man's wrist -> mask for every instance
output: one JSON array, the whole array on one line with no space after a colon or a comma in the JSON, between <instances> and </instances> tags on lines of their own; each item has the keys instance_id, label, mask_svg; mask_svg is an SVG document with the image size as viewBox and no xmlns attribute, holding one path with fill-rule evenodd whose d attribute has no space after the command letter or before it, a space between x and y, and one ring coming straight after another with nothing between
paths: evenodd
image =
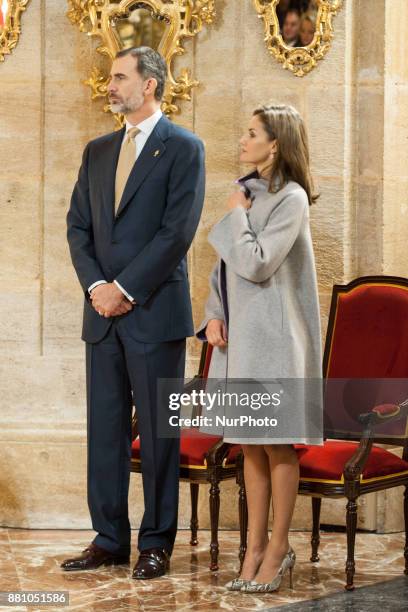
<instances>
[{"instance_id":1,"label":"man's wrist","mask_svg":"<svg viewBox=\"0 0 408 612\"><path fill-rule=\"evenodd\" d=\"M88 292L90 296L93 290L93 289L102 284L107 284L107 281L105 280L99 280L97 281L88 287Z\"/></svg>"},{"instance_id":2,"label":"man's wrist","mask_svg":"<svg viewBox=\"0 0 408 612\"><path fill-rule=\"evenodd\" d=\"M112 281L121 292L130 302L134 304L136 303L134 299L116 280Z\"/></svg>"}]
</instances>

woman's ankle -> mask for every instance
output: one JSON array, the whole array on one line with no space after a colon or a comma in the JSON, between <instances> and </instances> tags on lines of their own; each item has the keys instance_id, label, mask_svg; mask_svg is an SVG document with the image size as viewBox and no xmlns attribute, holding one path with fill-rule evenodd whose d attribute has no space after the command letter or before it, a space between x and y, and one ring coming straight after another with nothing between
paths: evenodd
<instances>
[{"instance_id":1,"label":"woman's ankle","mask_svg":"<svg viewBox=\"0 0 408 612\"><path fill-rule=\"evenodd\" d=\"M247 550L240 573L240 579L252 580L256 574L264 559L265 555L265 550L255 552Z\"/></svg>"},{"instance_id":2,"label":"woman's ankle","mask_svg":"<svg viewBox=\"0 0 408 612\"><path fill-rule=\"evenodd\" d=\"M254 555L263 555L268 546L269 542L269 536L267 535L264 540L253 542L249 541L247 547L247 554Z\"/></svg>"},{"instance_id":3,"label":"woman's ankle","mask_svg":"<svg viewBox=\"0 0 408 612\"><path fill-rule=\"evenodd\" d=\"M278 538L271 538L270 543L273 547L281 549L288 549L289 547L289 538L287 537L280 537Z\"/></svg>"},{"instance_id":4,"label":"woman's ankle","mask_svg":"<svg viewBox=\"0 0 408 612\"><path fill-rule=\"evenodd\" d=\"M269 540L267 540L263 543L249 544L247 548L246 554L249 555L257 556L264 555L264 554L269 543Z\"/></svg>"},{"instance_id":5,"label":"woman's ankle","mask_svg":"<svg viewBox=\"0 0 408 612\"><path fill-rule=\"evenodd\" d=\"M290 545L288 539L283 539L275 540L271 539L269 543L268 550L268 555L269 557L272 553L274 556L277 554L281 556L285 556L287 553L289 549Z\"/></svg>"}]
</instances>

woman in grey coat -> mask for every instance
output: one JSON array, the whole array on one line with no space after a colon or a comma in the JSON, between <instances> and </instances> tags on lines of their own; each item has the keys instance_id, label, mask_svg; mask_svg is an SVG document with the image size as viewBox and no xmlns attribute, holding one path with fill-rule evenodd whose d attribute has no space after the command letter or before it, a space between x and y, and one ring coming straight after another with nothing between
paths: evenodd
<instances>
[{"instance_id":1,"label":"woman in grey coat","mask_svg":"<svg viewBox=\"0 0 408 612\"><path fill-rule=\"evenodd\" d=\"M269 592L277 589L285 572L289 568L291 578L296 555L289 545L288 535L298 489L299 469L294 443L322 444L322 406L320 388L321 374L321 338L318 293L314 256L309 224L309 207L315 199L309 165L307 133L300 114L292 106L269 104L255 110L246 133L241 140L241 161L255 167L255 171L239 180L240 189L229 198L227 214L210 230L209 239L219 258L211 276L211 288L204 319L196 335L214 346L208 379L222 379L230 383L233 379L274 380L282 393L287 392L280 412L270 408L270 415L278 414L277 427L266 426L256 433L234 429L232 434L223 431L225 441L241 443L245 457L244 468L249 523L248 546L240 576L227 584L227 589L248 592ZM274 516L272 536L268 538L268 519L271 496Z\"/></svg>"}]
</instances>

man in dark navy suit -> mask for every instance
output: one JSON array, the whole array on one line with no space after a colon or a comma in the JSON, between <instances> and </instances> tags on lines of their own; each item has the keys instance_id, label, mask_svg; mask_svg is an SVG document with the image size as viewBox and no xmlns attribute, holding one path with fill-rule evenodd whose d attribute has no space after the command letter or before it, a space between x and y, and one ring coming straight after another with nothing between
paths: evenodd
<instances>
[{"instance_id":1,"label":"man in dark navy suit","mask_svg":"<svg viewBox=\"0 0 408 612\"><path fill-rule=\"evenodd\" d=\"M131 414L133 402L136 407L139 433L145 509L138 536L139 558L132 575L138 579L156 578L167 572L177 530L179 471L179 438L158 436L167 412L158 400L157 379L177 379L179 387L184 377L186 336L194 335L186 256L198 225L203 205L205 176L203 144L194 134L170 122L161 112L160 106L167 74L166 63L159 53L145 46L120 51L113 62L108 90L112 111L125 114L126 125L123 129L93 140L86 147L67 218L67 235L73 264L85 295L82 338L86 343L87 402L88 410L88 503L96 538L80 556L63 561L63 570L89 570L102 565L128 563L130 551L130 526L128 516L128 495L131 448Z\"/></svg>"}]
</instances>

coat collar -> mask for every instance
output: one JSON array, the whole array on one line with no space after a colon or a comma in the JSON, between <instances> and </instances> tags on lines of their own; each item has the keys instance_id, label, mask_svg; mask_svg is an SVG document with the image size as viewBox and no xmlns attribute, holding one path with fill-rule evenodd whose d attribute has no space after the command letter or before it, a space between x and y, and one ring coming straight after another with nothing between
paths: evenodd
<instances>
[{"instance_id":1,"label":"coat collar","mask_svg":"<svg viewBox=\"0 0 408 612\"><path fill-rule=\"evenodd\" d=\"M259 174L257 170L256 170L252 172L251 173L241 177L236 180L236 183L241 184L243 184L248 180L255 178L255 179L259 179Z\"/></svg>"},{"instance_id":2,"label":"coat collar","mask_svg":"<svg viewBox=\"0 0 408 612\"><path fill-rule=\"evenodd\" d=\"M251 191L269 191L269 180L261 178L257 170L256 170L244 176L243 176L236 180L236 183L242 185L246 187ZM277 188L279 181L277 177L275 177L274 184Z\"/></svg>"}]
</instances>

